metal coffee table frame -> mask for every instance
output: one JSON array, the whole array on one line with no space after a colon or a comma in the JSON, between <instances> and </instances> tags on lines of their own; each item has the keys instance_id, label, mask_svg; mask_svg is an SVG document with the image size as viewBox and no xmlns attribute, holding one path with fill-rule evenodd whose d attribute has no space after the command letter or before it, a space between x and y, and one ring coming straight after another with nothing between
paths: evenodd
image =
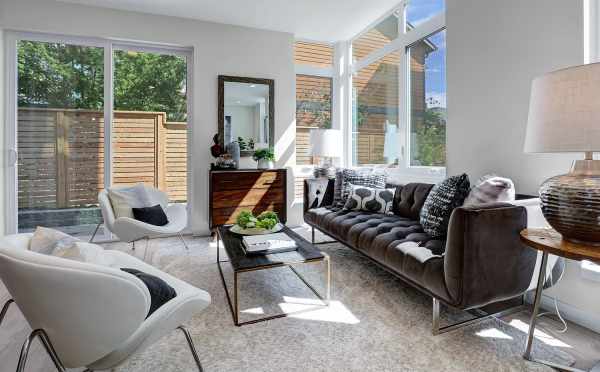
<instances>
[{"instance_id":1,"label":"metal coffee table frame","mask_svg":"<svg viewBox=\"0 0 600 372\"><path fill-rule=\"evenodd\" d=\"M221 263L229 262L229 260L220 261L220 243L222 238L220 229L217 229L217 264L233 320L236 326L242 326L285 317L299 313L313 310L313 306L309 309L290 313L280 313L247 321L240 322L239 317L240 313L239 304L240 293L239 288L239 274L262 270L267 270L279 267L289 267L292 272L325 304L315 306L319 307L325 307L329 306L331 295L331 268L330 257L321 251L322 258L306 260L284 262L247 269L236 269L232 267L234 279L233 290L233 302L222 270ZM319 293L292 265L320 263L326 263L326 292L325 296Z\"/></svg>"}]
</instances>

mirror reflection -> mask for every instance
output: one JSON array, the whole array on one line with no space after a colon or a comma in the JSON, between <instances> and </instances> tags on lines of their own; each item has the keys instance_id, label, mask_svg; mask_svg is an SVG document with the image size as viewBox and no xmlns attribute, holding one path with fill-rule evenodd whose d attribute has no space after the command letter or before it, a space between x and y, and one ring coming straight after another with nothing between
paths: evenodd
<instances>
[{"instance_id":1,"label":"mirror reflection","mask_svg":"<svg viewBox=\"0 0 600 372\"><path fill-rule=\"evenodd\" d=\"M269 121L269 85L265 84L238 82L232 82L224 81L224 100L223 115L224 125L223 138L225 145L231 142L238 141L241 151L252 151L256 149L265 148L269 147L270 138Z\"/></svg>"}]
</instances>

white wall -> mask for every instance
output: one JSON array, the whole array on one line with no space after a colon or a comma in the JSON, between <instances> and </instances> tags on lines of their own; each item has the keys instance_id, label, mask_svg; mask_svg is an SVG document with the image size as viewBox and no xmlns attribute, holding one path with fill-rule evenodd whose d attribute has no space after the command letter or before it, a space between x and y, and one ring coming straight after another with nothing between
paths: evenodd
<instances>
[{"instance_id":1,"label":"white wall","mask_svg":"<svg viewBox=\"0 0 600 372\"><path fill-rule=\"evenodd\" d=\"M502 0L447 0L447 82L448 99L447 155L449 175L467 172L472 180L492 171L515 180L518 192L536 194L540 183L546 178L567 172L572 160L583 155L523 154L523 145L528 109L531 79L544 73L560 68L583 63L583 2L579 0ZM570 311L572 319L584 324L600 312L600 283L582 279L578 262L569 262L564 278L557 286L546 292L547 296L555 296L566 305L563 310Z\"/></svg>"},{"instance_id":2,"label":"white wall","mask_svg":"<svg viewBox=\"0 0 600 372\"><path fill-rule=\"evenodd\" d=\"M190 190L194 207L191 216L192 231L198 234L208 234L208 168L212 158L209 152L213 134L217 132L217 75L222 74L275 79L275 150L278 166L292 166L295 162L295 80L293 60L293 35L177 18L149 15L42 0L3 0L0 4L0 28L15 30L48 32L69 35L110 38L172 44L194 48L193 87L193 136L191 143L193 161L190 163L194 185ZM290 207L293 199L293 178L288 181Z\"/></svg>"},{"instance_id":3,"label":"white wall","mask_svg":"<svg viewBox=\"0 0 600 372\"><path fill-rule=\"evenodd\" d=\"M4 35L2 25L0 21L0 123L4 123L5 114L4 105L4 97L5 83L4 72L5 68L4 59ZM0 129L0 210L4 210L4 179L6 168L2 154L6 152L4 148L4 140L3 131ZM4 235L4 224L0 223L0 236ZM2 221L4 215L0 215L0 222Z\"/></svg>"}]
</instances>

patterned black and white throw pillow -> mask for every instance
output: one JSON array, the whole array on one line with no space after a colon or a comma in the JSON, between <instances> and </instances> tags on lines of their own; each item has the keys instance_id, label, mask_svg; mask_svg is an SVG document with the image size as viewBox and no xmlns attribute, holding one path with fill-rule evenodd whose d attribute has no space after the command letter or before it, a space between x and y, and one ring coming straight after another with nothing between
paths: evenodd
<instances>
[{"instance_id":1,"label":"patterned black and white throw pillow","mask_svg":"<svg viewBox=\"0 0 600 372\"><path fill-rule=\"evenodd\" d=\"M382 174L375 174L362 172L353 170L345 169L343 172L343 180L341 188L341 196L340 205L344 205L351 191L351 185L365 186L372 188L384 189L386 185L386 176Z\"/></svg>"},{"instance_id":2,"label":"patterned black and white throw pillow","mask_svg":"<svg viewBox=\"0 0 600 372\"><path fill-rule=\"evenodd\" d=\"M329 178L316 178L314 179L307 179L308 193L308 203L309 209L318 208L322 206L329 182Z\"/></svg>"},{"instance_id":3,"label":"patterned black and white throw pillow","mask_svg":"<svg viewBox=\"0 0 600 372\"><path fill-rule=\"evenodd\" d=\"M462 205L470 190L470 184L467 174L460 175L451 177L435 185L427 197L420 213L420 222L425 232L433 237L440 238L446 236L449 221L452 211L456 208Z\"/></svg>"},{"instance_id":4,"label":"patterned black and white throw pillow","mask_svg":"<svg viewBox=\"0 0 600 372\"><path fill-rule=\"evenodd\" d=\"M383 214L391 214L395 191L395 188L386 189L382 188L375 188L358 185L354 185L350 184L350 193L344 206L344 209L351 210L359 210Z\"/></svg>"}]
</instances>

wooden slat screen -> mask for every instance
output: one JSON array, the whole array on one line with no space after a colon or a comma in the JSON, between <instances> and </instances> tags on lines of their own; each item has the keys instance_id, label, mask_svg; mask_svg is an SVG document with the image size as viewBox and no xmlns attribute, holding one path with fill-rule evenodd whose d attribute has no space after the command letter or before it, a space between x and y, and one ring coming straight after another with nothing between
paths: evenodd
<instances>
[{"instance_id":1,"label":"wooden slat screen","mask_svg":"<svg viewBox=\"0 0 600 372\"><path fill-rule=\"evenodd\" d=\"M314 67L331 67L333 63L333 47L330 45L318 43L300 41L296 41L294 45L295 64L299 64L310 65Z\"/></svg>"},{"instance_id":2,"label":"wooden slat screen","mask_svg":"<svg viewBox=\"0 0 600 372\"><path fill-rule=\"evenodd\" d=\"M97 206L97 194L104 186L104 127L103 112L86 110L19 108L18 113L18 209L49 209ZM161 112L137 112L115 111L113 122L113 185L129 185L142 182L166 191L172 201L185 201L187 186L187 127L185 123L166 123L166 114Z\"/></svg>"}]
</instances>

